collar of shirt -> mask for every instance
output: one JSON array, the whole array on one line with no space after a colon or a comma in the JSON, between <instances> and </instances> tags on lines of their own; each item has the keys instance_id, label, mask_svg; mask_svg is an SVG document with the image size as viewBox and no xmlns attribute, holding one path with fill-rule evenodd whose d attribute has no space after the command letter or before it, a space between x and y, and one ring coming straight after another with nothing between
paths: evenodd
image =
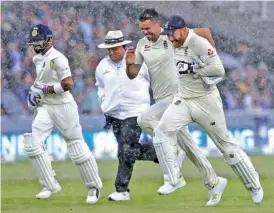
<instances>
[{"instance_id":1,"label":"collar of shirt","mask_svg":"<svg viewBox=\"0 0 274 213\"><path fill-rule=\"evenodd\" d=\"M54 48L53 46L45 53L47 54L43 55L40 53L34 56L33 58L33 62L35 63L39 61L39 60L43 60L44 58L45 57L49 55Z\"/></svg>"},{"instance_id":2,"label":"collar of shirt","mask_svg":"<svg viewBox=\"0 0 274 213\"><path fill-rule=\"evenodd\" d=\"M50 53L51 55L51 53L54 48L53 45L45 54L44 56L48 56Z\"/></svg>"},{"instance_id":3,"label":"collar of shirt","mask_svg":"<svg viewBox=\"0 0 274 213\"><path fill-rule=\"evenodd\" d=\"M190 28L189 31L187 38L185 39L187 40L185 40L183 45L181 46L184 47L188 46L188 44L190 40L194 33Z\"/></svg>"},{"instance_id":4,"label":"collar of shirt","mask_svg":"<svg viewBox=\"0 0 274 213\"><path fill-rule=\"evenodd\" d=\"M108 54L106 57L106 59L108 62L108 63L113 65L118 69L120 69L125 63L125 57L123 57L120 61L116 62L112 60L111 59Z\"/></svg>"}]
</instances>

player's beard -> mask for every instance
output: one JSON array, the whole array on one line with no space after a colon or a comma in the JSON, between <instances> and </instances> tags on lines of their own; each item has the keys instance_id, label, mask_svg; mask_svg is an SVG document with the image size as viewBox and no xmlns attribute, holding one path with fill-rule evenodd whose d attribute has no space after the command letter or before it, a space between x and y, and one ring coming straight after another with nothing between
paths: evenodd
<instances>
[{"instance_id":1,"label":"player's beard","mask_svg":"<svg viewBox=\"0 0 274 213\"><path fill-rule=\"evenodd\" d=\"M147 33L145 34L144 34L149 41L152 41L154 39L155 35L152 33Z\"/></svg>"},{"instance_id":2,"label":"player's beard","mask_svg":"<svg viewBox=\"0 0 274 213\"><path fill-rule=\"evenodd\" d=\"M39 45L33 45L33 48L36 53L39 54L43 52L44 52L48 45L47 43L46 46L43 47Z\"/></svg>"},{"instance_id":3,"label":"player's beard","mask_svg":"<svg viewBox=\"0 0 274 213\"><path fill-rule=\"evenodd\" d=\"M181 39L174 39L172 42L174 47L176 48L180 48L183 44L185 40Z\"/></svg>"},{"instance_id":4,"label":"player's beard","mask_svg":"<svg viewBox=\"0 0 274 213\"><path fill-rule=\"evenodd\" d=\"M50 44L48 40L45 40L42 44L38 44L40 43L36 44L34 42L33 47L33 48L36 53L37 54L39 54L45 52L48 48L49 50Z\"/></svg>"}]
</instances>

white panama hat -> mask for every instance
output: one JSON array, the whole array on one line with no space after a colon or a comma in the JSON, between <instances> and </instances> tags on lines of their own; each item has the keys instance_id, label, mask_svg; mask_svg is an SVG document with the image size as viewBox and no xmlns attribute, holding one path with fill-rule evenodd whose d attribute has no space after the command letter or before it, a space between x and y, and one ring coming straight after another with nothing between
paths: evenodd
<instances>
[{"instance_id":1,"label":"white panama hat","mask_svg":"<svg viewBox=\"0 0 274 213\"><path fill-rule=\"evenodd\" d=\"M133 41L128 40L124 40L124 37L122 31L118 30L114 31L109 31L105 37L105 42L101 44L98 45L98 48L111 48L125 45L130 43Z\"/></svg>"}]
</instances>

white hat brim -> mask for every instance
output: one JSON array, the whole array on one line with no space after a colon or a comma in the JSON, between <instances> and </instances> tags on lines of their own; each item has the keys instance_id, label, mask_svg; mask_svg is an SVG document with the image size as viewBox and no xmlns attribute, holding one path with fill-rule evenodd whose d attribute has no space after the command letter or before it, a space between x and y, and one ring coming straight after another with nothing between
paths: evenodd
<instances>
[{"instance_id":1,"label":"white hat brim","mask_svg":"<svg viewBox=\"0 0 274 213\"><path fill-rule=\"evenodd\" d=\"M104 49L111 48L121 46L131 43L133 42L129 40L124 40L123 42L112 44L107 44L103 43L98 45L98 48L106 48Z\"/></svg>"}]
</instances>

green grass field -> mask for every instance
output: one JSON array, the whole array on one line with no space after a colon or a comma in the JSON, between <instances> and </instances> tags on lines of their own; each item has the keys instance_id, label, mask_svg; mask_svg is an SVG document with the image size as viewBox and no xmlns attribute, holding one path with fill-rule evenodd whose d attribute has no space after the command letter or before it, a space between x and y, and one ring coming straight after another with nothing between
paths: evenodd
<instances>
[{"instance_id":1,"label":"green grass field","mask_svg":"<svg viewBox=\"0 0 274 213\"><path fill-rule=\"evenodd\" d=\"M241 184L232 171L225 163L222 158L214 158L210 159L218 174L228 178L228 185L223 195L223 199L217 207L204 207L207 200L207 191L203 185L196 168L192 164L189 160L185 160L182 171L187 182L186 186L170 195L166 196L161 196L157 194L157 189L162 183L161 173L158 165L148 162L138 162L135 167L132 179L130 186L131 190L131 201L121 202L112 202L107 200L107 196L115 190L113 184L117 166L117 161L98 161L101 176L104 184L99 202L94 205L86 205L85 202L87 191L80 179L76 168L70 161L62 162L57 162L53 164L55 170L59 181L62 186L62 191L46 200L38 200L34 197L40 190L38 183L34 178L34 173L29 163L27 162L12 164L2 164L2 186L1 190L2 194L2 213L92 213L162 213L166 212L171 213L274 213L274 156L255 156L251 158L261 174L262 185L266 194L263 203L259 205L253 204L250 195Z\"/></svg>"}]
</instances>

